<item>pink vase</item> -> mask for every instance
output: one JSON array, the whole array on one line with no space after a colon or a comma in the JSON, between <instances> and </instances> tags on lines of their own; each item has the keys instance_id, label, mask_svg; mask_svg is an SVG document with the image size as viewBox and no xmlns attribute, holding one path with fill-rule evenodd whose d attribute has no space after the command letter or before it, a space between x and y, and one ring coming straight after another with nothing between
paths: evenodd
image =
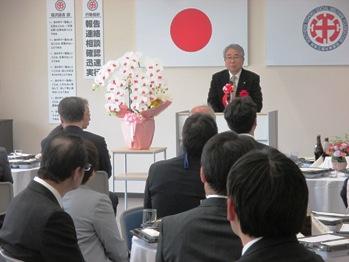
<instances>
[{"instance_id":1,"label":"pink vase","mask_svg":"<svg viewBox=\"0 0 349 262\"><path fill-rule=\"evenodd\" d=\"M346 169L347 165L347 163L344 157L344 160L339 162L340 161L333 160L332 158L332 166L334 170L339 171Z\"/></svg>"},{"instance_id":2,"label":"pink vase","mask_svg":"<svg viewBox=\"0 0 349 262\"><path fill-rule=\"evenodd\" d=\"M124 138L126 144L128 148L133 149L141 150L142 149L149 149L152 143L153 138L155 129L155 122L153 117L151 118L145 118L140 121L128 121L124 119L121 122L122 131Z\"/></svg>"}]
</instances>

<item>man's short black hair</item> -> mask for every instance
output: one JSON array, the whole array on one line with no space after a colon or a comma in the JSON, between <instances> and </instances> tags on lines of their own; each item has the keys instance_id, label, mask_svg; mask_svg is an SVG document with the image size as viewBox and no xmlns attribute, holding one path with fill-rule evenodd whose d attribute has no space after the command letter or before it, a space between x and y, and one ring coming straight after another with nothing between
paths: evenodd
<instances>
[{"instance_id":1,"label":"man's short black hair","mask_svg":"<svg viewBox=\"0 0 349 262\"><path fill-rule=\"evenodd\" d=\"M51 180L57 183L61 182L65 180L71 176L73 171L80 166L82 168L86 166L88 160L86 147L82 138L76 135L63 133L57 135L48 141L48 145L44 149L42 153L41 167L38 172L39 177Z\"/></svg>"},{"instance_id":2,"label":"man's short black hair","mask_svg":"<svg viewBox=\"0 0 349 262\"><path fill-rule=\"evenodd\" d=\"M230 169L233 164L244 154L255 148L256 144L253 138L245 135L239 135L232 131L227 131L216 135L209 140L204 147L201 158L201 165L206 179L209 184L217 193L217 194L226 195L226 186L227 176Z\"/></svg>"},{"instance_id":3,"label":"man's short black hair","mask_svg":"<svg viewBox=\"0 0 349 262\"><path fill-rule=\"evenodd\" d=\"M253 151L245 155L238 160L229 172L227 185L228 197L231 198L235 206L235 210L243 233L255 237L286 237L296 235L301 229L305 220L308 201L308 190L304 176L296 164L284 155L275 149L270 148L266 149Z\"/></svg>"},{"instance_id":4,"label":"man's short black hair","mask_svg":"<svg viewBox=\"0 0 349 262\"><path fill-rule=\"evenodd\" d=\"M244 97L238 97L232 100L232 102L228 104L224 111L224 117L230 129L238 133L249 133L255 123L257 114L257 107L255 103L250 96Z\"/></svg>"},{"instance_id":5,"label":"man's short black hair","mask_svg":"<svg viewBox=\"0 0 349 262\"><path fill-rule=\"evenodd\" d=\"M66 97L61 100L58 106L58 111L59 115L63 118L63 120L71 122L78 122L82 120L84 115L86 105L88 105L88 104L87 100L79 97L73 96L69 97Z\"/></svg>"},{"instance_id":6,"label":"man's short black hair","mask_svg":"<svg viewBox=\"0 0 349 262\"><path fill-rule=\"evenodd\" d=\"M186 153L191 157L200 157L204 146L207 141L218 132L217 124L213 118L207 114L199 113L195 113L187 118L185 122L182 130L183 146Z\"/></svg>"},{"instance_id":7,"label":"man's short black hair","mask_svg":"<svg viewBox=\"0 0 349 262\"><path fill-rule=\"evenodd\" d=\"M92 176L93 172L98 170L99 168L99 158L98 151L96 147L91 141L87 140L84 141L85 144L88 156L88 164L91 165L89 170L87 171L85 171L84 176L82 180L81 184L85 184L90 178Z\"/></svg>"}]
</instances>

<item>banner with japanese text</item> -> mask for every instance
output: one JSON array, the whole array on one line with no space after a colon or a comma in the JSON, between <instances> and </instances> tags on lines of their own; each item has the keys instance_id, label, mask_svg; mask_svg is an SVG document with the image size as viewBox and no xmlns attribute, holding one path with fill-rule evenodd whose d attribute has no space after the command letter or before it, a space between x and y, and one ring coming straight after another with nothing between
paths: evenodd
<instances>
[{"instance_id":1,"label":"banner with japanese text","mask_svg":"<svg viewBox=\"0 0 349 262\"><path fill-rule=\"evenodd\" d=\"M76 96L75 53L75 37L74 0L47 0L47 36L48 58L48 84L49 106L49 123L59 123L60 121L57 109L61 99L68 96Z\"/></svg>"},{"instance_id":2,"label":"banner with japanese text","mask_svg":"<svg viewBox=\"0 0 349 262\"><path fill-rule=\"evenodd\" d=\"M93 79L104 63L103 34L104 36L103 27L103 0L83 0L83 10L82 14L83 30L83 54L84 74L84 78L89 79Z\"/></svg>"}]
</instances>

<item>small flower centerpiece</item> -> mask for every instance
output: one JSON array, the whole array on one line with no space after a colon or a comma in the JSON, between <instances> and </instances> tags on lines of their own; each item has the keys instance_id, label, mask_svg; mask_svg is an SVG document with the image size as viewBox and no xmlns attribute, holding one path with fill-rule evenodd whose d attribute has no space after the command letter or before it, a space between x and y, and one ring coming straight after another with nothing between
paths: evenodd
<instances>
[{"instance_id":1,"label":"small flower centerpiece","mask_svg":"<svg viewBox=\"0 0 349 262\"><path fill-rule=\"evenodd\" d=\"M328 148L325 153L330 156L331 156L332 164L333 168L337 170L341 170L346 169L347 163L346 158L349 154L349 140L347 135L346 134L346 139L344 140L339 137L336 137L335 140L330 143L329 144Z\"/></svg>"},{"instance_id":2,"label":"small flower centerpiece","mask_svg":"<svg viewBox=\"0 0 349 262\"><path fill-rule=\"evenodd\" d=\"M105 109L110 115L114 115L122 119L122 129L126 142L130 148L137 149L148 149L152 141L155 128L154 117L168 107L171 103L163 74L163 67L154 59L148 59L143 57L141 53L135 52L128 52L116 60L108 61L101 69L96 76L94 81L93 90L101 87L105 87Z\"/></svg>"}]
</instances>

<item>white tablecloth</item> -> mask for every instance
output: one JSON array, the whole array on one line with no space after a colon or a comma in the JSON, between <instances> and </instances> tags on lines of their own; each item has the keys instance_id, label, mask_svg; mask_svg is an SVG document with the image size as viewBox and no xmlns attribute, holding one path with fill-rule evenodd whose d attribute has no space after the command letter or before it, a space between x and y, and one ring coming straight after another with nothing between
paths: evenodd
<instances>
[{"instance_id":1,"label":"white tablecloth","mask_svg":"<svg viewBox=\"0 0 349 262\"><path fill-rule=\"evenodd\" d=\"M13 179L13 188L14 196L15 196L19 193L24 189L25 189L30 182L37 174L39 167L34 167L36 168L24 169L11 169L11 171Z\"/></svg>"},{"instance_id":2,"label":"white tablecloth","mask_svg":"<svg viewBox=\"0 0 349 262\"><path fill-rule=\"evenodd\" d=\"M337 213L346 213L347 211L340 196L340 191L344 183L345 177L336 177L338 178L324 177L326 178L306 179L308 187L309 192L309 196L308 211L334 212Z\"/></svg>"},{"instance_id":3,"label":"white tablecloth","mask_svg":"<svg viewBox=\"0 0 349 262\"><path fill-rule=\"evenodd\" d=\"M130 262L155 262L156 258L156 252L157 244L155 243L150 244L141 239L137 237L133 236L132 241L132 245L130 258Z\"/></svg>"}]
</instances>

